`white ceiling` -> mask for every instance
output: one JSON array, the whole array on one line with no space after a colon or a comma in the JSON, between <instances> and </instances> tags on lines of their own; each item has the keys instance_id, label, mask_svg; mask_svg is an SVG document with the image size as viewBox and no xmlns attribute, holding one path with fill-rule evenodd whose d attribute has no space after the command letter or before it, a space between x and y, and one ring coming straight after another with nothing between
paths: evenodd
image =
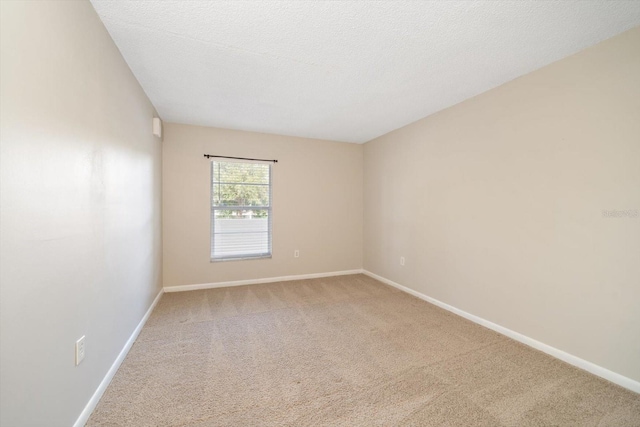
<instances>
[{"instance_id":1,"label":"white ceiling","mask_svg":"<svg viewBox=\"0 0 640 427\"><path fill-rule=\"evenodd\" d=\"M90 0L161 117L166 121L359 143L365 142L569 55L640 24L640 1L217 1L128 1Z\"/></svg>"}]
</instances>

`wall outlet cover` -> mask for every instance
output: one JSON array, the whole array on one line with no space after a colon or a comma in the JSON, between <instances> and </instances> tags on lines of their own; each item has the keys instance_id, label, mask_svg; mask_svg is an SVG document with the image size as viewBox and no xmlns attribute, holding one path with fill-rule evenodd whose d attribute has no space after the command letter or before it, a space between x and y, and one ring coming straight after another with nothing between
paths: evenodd
<instances>
[{"instance_id":1,"label":"wall outlet cover","mask_svg":"<svg viewBox=\"0 0 640 427\"><path fill-rule=\"evenodd\" d=\"M85 356L85 336L83 336L75 342L75 365L78 366L83 360Z\"/></svg>"}]
</instances>

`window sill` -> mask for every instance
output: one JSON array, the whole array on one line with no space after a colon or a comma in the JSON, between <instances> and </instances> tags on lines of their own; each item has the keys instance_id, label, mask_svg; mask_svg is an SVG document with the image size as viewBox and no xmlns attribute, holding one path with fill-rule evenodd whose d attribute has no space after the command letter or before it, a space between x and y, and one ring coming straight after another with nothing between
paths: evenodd
<instances>
[{"instance_id":1,"label":"window sill","mask_svg":"<svg viewBox=\"0 0 640 427\"><path fill-rule=\"evenodd\" d=\"M229 257L225 258L210 258L210 263L226 262L233 261L259 260L262 259L269 259L273 258L271 254L268 255L254 256Z\"/></svg>"}]
</instances>

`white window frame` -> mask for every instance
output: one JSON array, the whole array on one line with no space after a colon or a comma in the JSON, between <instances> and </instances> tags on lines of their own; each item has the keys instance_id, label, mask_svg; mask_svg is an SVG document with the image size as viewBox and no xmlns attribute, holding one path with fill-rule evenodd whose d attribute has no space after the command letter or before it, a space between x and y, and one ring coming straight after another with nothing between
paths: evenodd
<instances>
[{"instance_id":1,"label":"white window frame","mask_svg":"<svg viewBox=\"0 0 640 427\"><path fill-rule=\"evenodd\" d=\"M273 168L271 164L267 165L269 169L269 181L268 185L269 191L269 202L268 206L214 206L214 164L217 163L241 163L246 164L257 163L252 161L242 161L226 160L222 161L211 159L210 172L210 230L210 262L236 261L239 260L265 259L272 258L272 179ZM214 257L215 233L215 210L230 210L230 208L234 210L266 210L268 218L268 248L267 252L259 254L248 254L230 255Z\"/></svg>"}]
</instances>

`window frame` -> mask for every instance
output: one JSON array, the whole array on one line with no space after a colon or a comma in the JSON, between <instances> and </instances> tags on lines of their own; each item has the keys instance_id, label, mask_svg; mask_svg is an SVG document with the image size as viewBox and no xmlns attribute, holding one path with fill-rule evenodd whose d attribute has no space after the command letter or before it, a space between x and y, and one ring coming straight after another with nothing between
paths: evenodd
<instances>
[{"instance_id":1,"label":"window frame","mask_svg":"<svg viewBox=\"0 0 640 427\"><path fill-rule=\"evenodd\" d=\"M244 164L265 163L260 161L253 161L217 160L212 158L210 161L210 223L209 254L211 263L233 261L264 259L272 259L272 215L273 199L272 195L273 189L273 165L268 163L268 190L269 195L268 198L269 202L268 206L231 206L232 210L263 210L267 211L267 236L267 252L254 255L250 254L230 255L214 257L215 239L215 210L229 210L230 206L215 206L214 203L214 163L237 163ZM243 185L247 183L237 183Z\"/></svg>"}]
</instances>

